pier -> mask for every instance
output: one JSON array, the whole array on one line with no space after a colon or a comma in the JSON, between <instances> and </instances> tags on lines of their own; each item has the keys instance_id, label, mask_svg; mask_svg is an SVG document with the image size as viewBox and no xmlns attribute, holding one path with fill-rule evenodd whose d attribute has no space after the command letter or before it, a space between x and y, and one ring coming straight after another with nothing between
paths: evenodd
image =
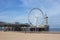
<instances>
[{"instance_id":1,"label":"pier","mask_svg":"<svg viewBox=\"0 0 60 40\"><path fill-rule=\"evenodd\" d=\"M30 32L29 31L35 32L42 31L48 31L48 29L49 29L47 25L46 25L43 27L32 27L28 24L14 24L8 23L0 22L0 26L1 30L3 27L4 29L0 31L23 31L28 32L26 31Z\"/></svg>"}]
</instances>

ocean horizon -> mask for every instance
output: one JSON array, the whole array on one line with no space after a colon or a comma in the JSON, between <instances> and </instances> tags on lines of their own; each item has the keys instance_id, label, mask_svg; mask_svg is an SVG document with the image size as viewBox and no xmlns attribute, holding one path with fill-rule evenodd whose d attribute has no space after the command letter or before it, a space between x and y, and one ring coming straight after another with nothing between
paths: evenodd
<instances>
[{"instance_id":1,"label":"ocean horizon","mask_svg":"<svg viewBox=\"0 0 60 40\"><path fill-rule=\"evenodd\" d=\"M49 31L60 31L60 28L49 28Z\"/></svg>"}]
</instances>

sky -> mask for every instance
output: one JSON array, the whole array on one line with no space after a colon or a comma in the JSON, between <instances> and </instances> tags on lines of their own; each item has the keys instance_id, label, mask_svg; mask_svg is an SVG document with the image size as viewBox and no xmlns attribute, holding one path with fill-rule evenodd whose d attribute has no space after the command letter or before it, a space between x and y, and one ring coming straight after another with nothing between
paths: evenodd
<instances>
[{"instance_id":1,"label":"sky","mask_svg":"<svg viewBox=\"0 0 60 40\"><path fill-rule=\"evenodd\" d=\"M28 20L27 16L28 18L28 14L30 10L34 8L38 8L42 10L44 14L45 13L46 13L48 17L48 23L51 28L60 28L60 0L0 0L0 21L7 22L9 23L10 21L10 23L13 22L27 23L28 22L27 18Z\"/></svg>"}]
</instances>

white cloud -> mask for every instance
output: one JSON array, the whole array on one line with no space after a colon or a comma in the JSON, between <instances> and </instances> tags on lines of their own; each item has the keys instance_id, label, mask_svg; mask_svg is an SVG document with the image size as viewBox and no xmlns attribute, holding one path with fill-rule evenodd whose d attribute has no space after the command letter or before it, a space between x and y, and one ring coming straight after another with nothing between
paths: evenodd
<instances>
[{"instance_id":1,"label":"white cloud","mask_svg":"<svg viewBox=\"0 0 60 40\"><path fill-rule=\"evenodd\" d=\"M55 16L55 15L60 13L60 4L57 2L53 2L53 4L51 8L46 10L48 11L47 12L48 16Z\"/></svg>"},{"instance_id":2,"label":"white cloud","mask_svg":"<svg viewBox=\"0 0 60 40\"><path fill-rule=\"evenodd\" d=\"M0 19L4 19L8 16L3 15L5 16L0 16Z\"/></svg>"},{"instance_id":3,"label":"white cloud","mask_svg":"<svg viewBox=\"0 0 60 40\"><path fill-rule=\"evenodd\" d=\"M16 16L14 20L14 22L20 22L25 23L29 21L27 19L29 18L25 15L19 15L21 16Z\"/></svg>"},{"instance_id":4,"label":"white cloud","mask_svg":"<svg viewBox=\"0 0 60 40\"><path fill-rule=\"evenodd\" d=\"M24 7L27 7L34 8L34 7L42 9L44 13L46 10L46 14L47 12L48 16L52 16L60 13L60 3L58 1L54 0L21 0L23 3Z\"/></svg>"}]
</instances>

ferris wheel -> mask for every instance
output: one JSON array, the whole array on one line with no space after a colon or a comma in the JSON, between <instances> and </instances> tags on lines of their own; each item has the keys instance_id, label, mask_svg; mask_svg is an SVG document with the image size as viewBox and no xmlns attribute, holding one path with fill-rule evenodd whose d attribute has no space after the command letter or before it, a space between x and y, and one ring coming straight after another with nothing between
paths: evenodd
<instances>
[{"instance_id":1,"label":"ferris wheel","mask_svg":"<svg viewBox=\"0 0 60 40\"><path fill-rule=\"evenodd\" d=\"M28 17L28 21L31 26L33 26L40 27L38 26L43 25L44 21L44 15L41 9L37 8L34 8L29 12Z\"/></svg>"}]
</instances>

